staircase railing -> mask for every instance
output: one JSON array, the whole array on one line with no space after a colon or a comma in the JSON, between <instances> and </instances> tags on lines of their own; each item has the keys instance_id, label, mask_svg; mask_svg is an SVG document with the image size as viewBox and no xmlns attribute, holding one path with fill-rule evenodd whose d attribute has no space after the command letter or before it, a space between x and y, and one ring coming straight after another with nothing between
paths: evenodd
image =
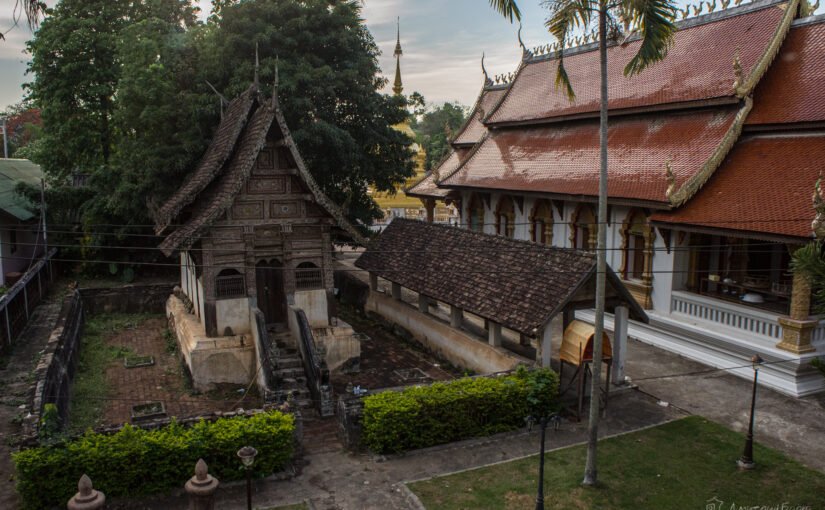
<instances>
[{"instance_id":1,"label":"staircase railing","mask_svg":"<svg viewBox=\"0 0 825 510\"><path fill-rule=\"evenodd\" d=\"M298 342L299 350L303 363L304 371L307 378L307 383L315 403L321 416L332 416L334 412L334 406L329 371L323 358L319 355L312 331L304 311L297 308L294 312L298 328Z\"/></svg>"}]
</instances>

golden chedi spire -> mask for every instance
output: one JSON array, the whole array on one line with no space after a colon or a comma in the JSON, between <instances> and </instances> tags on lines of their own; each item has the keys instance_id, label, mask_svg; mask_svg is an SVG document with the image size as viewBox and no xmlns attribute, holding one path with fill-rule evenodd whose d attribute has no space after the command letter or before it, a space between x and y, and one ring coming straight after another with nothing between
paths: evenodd
<instances>
[{"instance_id":1,"label":"golden chedi spire","mask_svg":"<svg viewBox=\"0 0 825 510\"><path fill-rule=\"evenodd\" d=\"M400 18L399 16L397 26L397 43L394 51L394 55L396 59L396 69L394 83L393 87L393 91L395 95L401 95L403 91L403 87L402 83L400 65L400 58L403 53L400 42Z\"/></svg>"}]
</instances>

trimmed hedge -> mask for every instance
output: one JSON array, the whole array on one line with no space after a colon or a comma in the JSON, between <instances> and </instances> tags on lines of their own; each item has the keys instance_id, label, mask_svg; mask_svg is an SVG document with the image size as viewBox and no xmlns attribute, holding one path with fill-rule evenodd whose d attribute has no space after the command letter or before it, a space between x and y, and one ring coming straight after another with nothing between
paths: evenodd
<instances>
[{"instance_id":1,"label":"trimmed hedge","mask_svg":"<svg viewBox=\"0 0 825 510\"><path fill-rule=\"evenodd\" d=\"M389 391L369 396L364 399L363 426L363 442L370 450L380 453L393 453L436 445L469 438L485 436L525 426L525 418L531 415L538 416L558 409L558 375L549 369L528 370L521 368L516 373L500 377L465 378L449 382L441 382L426 386L409 387L401 391Z\"/></svg>"},{"instance_id":2,"label":"trimmed hedge","mask_svg":"<svg viewBox=\"0 0 825 510\"><path fill-rule=\"evenodd\" d=\"M195 464L200 457L206 461L210 473L222 481L238 480L245 476L236 453L242 446L253 445L258 451L254 466L254 476L266 476L285 466L293 455L294 416L274 411L254 415L222 418L212 422L201 421L188 428L174 422L168 426L154 430L144 430L127 425L114 434L88 432L77 439L21 451L13 455L18 475L17 487L26 508L64 507L77 490L77 482L84 472L90 477L95 487L110 497L132 497L165 492L180 487L193 475Z\"/></svg>"}]
</instances>

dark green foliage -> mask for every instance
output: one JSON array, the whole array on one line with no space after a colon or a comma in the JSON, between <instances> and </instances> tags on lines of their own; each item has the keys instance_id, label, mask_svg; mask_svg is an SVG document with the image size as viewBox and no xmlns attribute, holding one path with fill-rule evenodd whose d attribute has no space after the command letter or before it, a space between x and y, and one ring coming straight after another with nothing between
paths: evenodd
<instances>
[{"instance_id":1,"label":"dark green foliage","mask_svg":"<svg viewBox=\"0 0 825 510\"><path fill-rule=\"evenodd\" d=\"M209 467L209 472L223 482L244 478L236 453L242 446L253 445L259 450L254 465L254 476L266 476L285 466L292 457L294 421L292 416L275 411L247 417L223 418L211 423L202 421L188 428L175 423L160 429L149 431L127 425L120 431L111 435L89 432L77 439L53 445L24 450L13 455L18 475L17 488L27 508L47 508L64 505L77 489L77 482L84 472L92 479L94 486L109 497L132 497L163 492L180 487L192 476L197 459L203 458Z\"/></svg>"},{"instance_id":2,"label":"dark green foliage","mask_svg":"<svg viewBox=\"0 0 825 510\"><path fill-rule=\"evenodd\" d=\"M813 241L794 252L791 264L792 271L795 273L799 272L804 274L811 280L813 295L812 308L815 313L820 314L825 313L825 253L823 253L823 246L821 241Z\"/></svg>"},{"instance_id":3,"label":"dark green foliage","mask_svg":"<svg viewBox=\"0 0 825 510\"><path fill-rule=\"evenodd\" d=\"M454 103L446 103L429 111L424 112L421 116L421 120L416 122L411 126L417 135L417 142L426 150L426 159L425 168L428 172L443 159L450 149L450 140L464 124L468 110L458 102ZM419 94L420 102L423 103L423 99Z\"/></svg>"},{"instance_id":4,"label":"dark green foliage","mask_svg":"<svg viewBox=\"0 0 825 510\"><path fill-rule=\"evenodd\" d=\"M363 443L372 450L379 453L398 452L441 444L463 439L490 435L524 426L526 417L546 415L557 409L558 401L558 375L548 369L520 370L511 375L493 378L465 378L449 382L441 382L426 386L409 387L399 392L388 391L364 398L363 431Z\"/></svg>"}]
</instances>

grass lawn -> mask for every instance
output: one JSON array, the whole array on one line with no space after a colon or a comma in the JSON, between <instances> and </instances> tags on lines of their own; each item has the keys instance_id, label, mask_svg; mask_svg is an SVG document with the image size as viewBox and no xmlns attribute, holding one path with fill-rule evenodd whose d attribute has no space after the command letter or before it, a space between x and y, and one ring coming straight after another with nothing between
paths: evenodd
<instances>
[{"instance_id":1,"label":"grass lawn","mask_svg":"<svg viewBox=\"0 0 825 510\"><path fill-rule=\"evenodd\" d=\"M600 487L587 489L580 486L587 447L575 446L546 454L545 473L545 509L593 508L606 509L734 509L755 507L780 508L787 502L789 509L825 509L825 475L807 468L774 450L756 444L754 453L757 469L747 472L738 470L734 461L741 455L744 439L742 435L700 417L689 417L654 428L601 441L598 450ZM410 488L428 509L450 510L467 509L528 509L534 507L537 485L538 455L529 458L410 484ZM553 432L548 429L548 444L552 446Z\"/></svg>"},{"instance_id":2,"label":"grass lawn","mask_svg":"<svg viewBox=\"0 0 825 510\"><path fill-rule=\"evenodd\" d=\"M86 318L82 335L77 372L73 381L69 420L69 432L78 433L99 425L108 390L106 379L106 367L111 363L133 353L128 349L106 345L106 338L125 329L133 329L152 315L146 314L101 314Z\"/></svg>"}]
</instances>

